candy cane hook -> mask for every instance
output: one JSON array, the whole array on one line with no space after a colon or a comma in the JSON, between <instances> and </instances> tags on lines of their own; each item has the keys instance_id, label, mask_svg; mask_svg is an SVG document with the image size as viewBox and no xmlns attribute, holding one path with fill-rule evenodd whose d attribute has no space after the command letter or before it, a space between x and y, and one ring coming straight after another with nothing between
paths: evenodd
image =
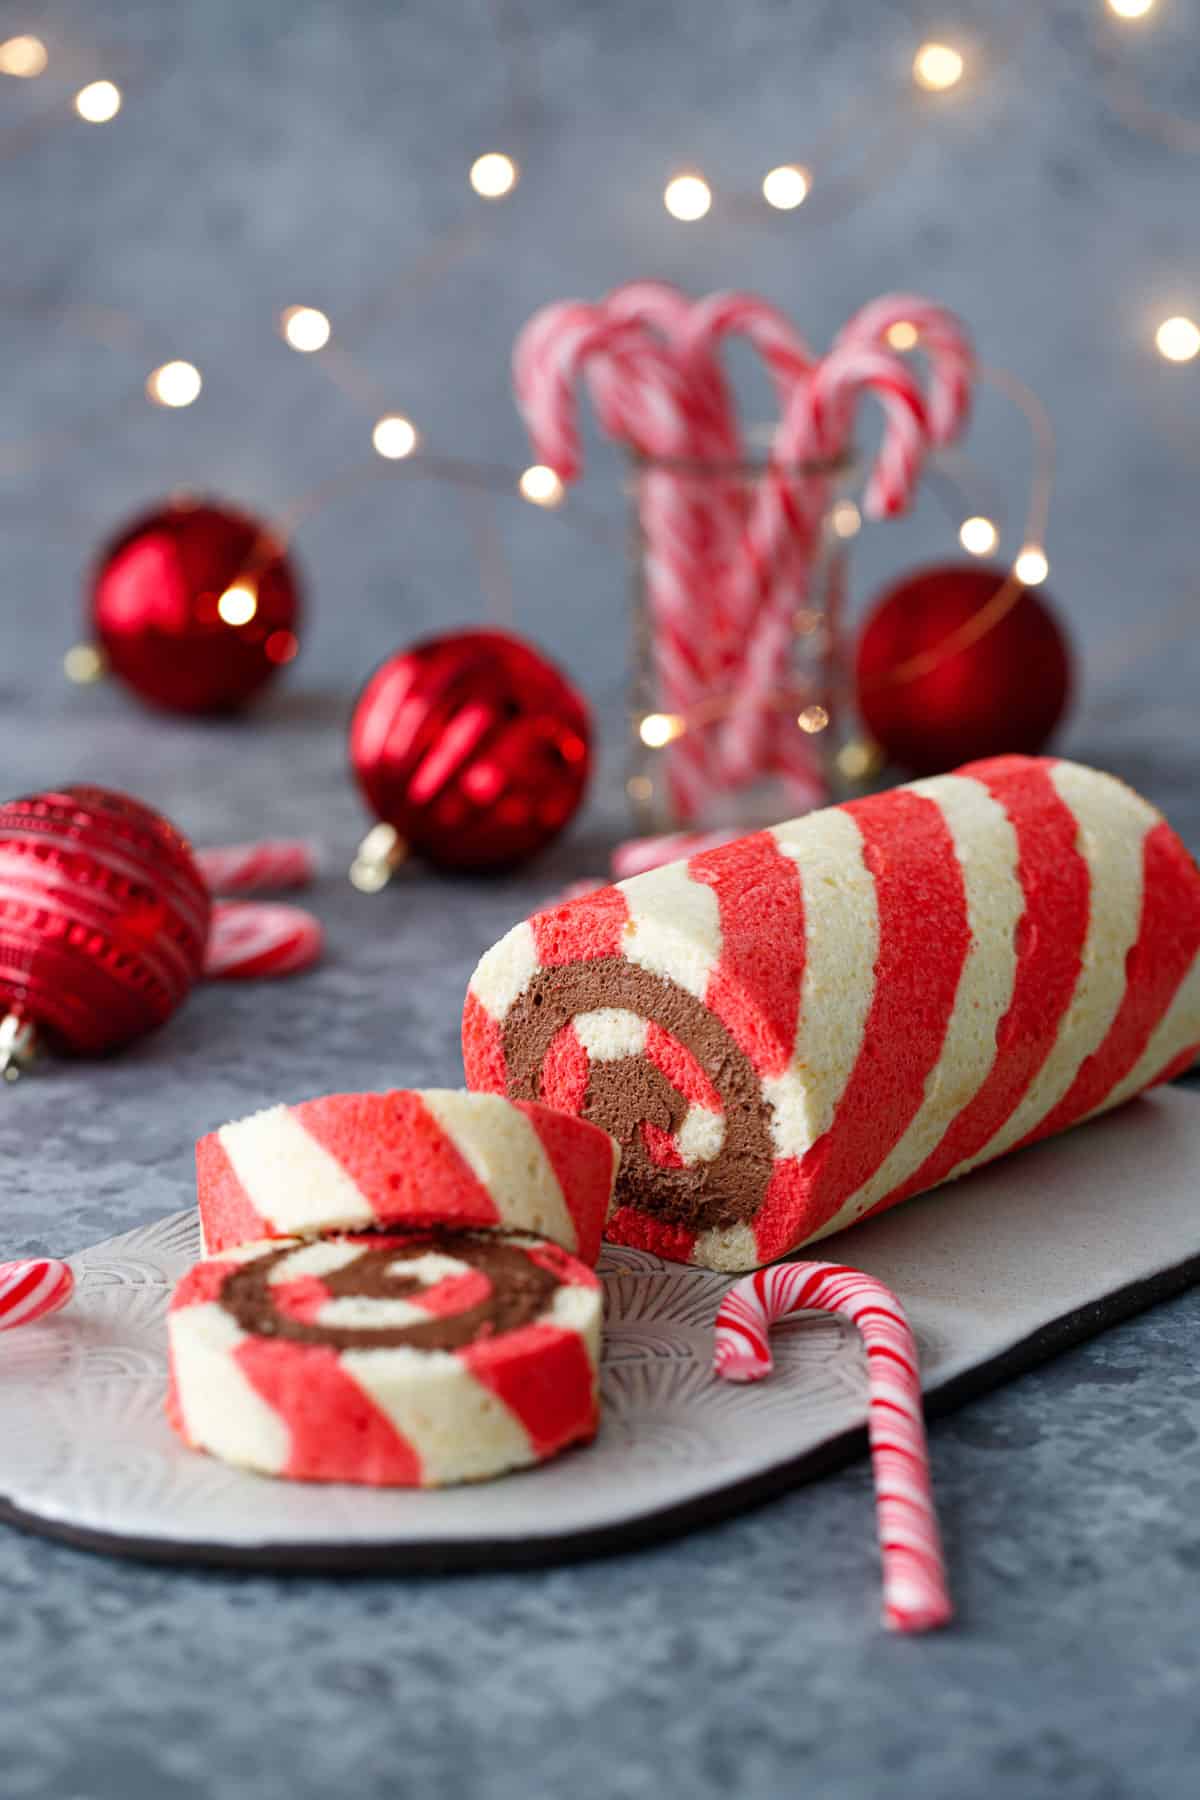
<instances>
[{"instance_id":1,"label":"candy cane hook","mask_svg":"<svg viewBox=\"0 0 1200 1800\"><path fill-rule=\"evenodd\" d=\"M883 1567L883 1621L891 1630L919 1632L947 1624L952 1613L930 1478L915 1341L899 1301L886 1287L863 1273L835 1264L805 1262L774 1265L734 1284L716 1314L714 1367L725 1380L745 1382L761 1379L774 1367L767 1337L770 1325L790 1313L807 1310L828 1311L852 1321L866 1346L869 1385L868 1430L876 1489L878 1528Z\"/></svg>"}]
</instances>

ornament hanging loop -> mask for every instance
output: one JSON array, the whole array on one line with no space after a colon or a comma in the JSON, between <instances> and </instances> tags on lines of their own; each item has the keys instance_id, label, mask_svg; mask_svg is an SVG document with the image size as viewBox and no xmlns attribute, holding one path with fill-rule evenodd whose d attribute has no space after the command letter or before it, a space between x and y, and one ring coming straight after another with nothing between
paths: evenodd
<instances>
[{"instance_id":1,"label":"ornament hanging loop","mask_svg":"<svg viewBox=\"0 0 1200 1800\"><path fill-rule=\"evenodd\" d=\"M387 886L408 855L408 846L394 827L386 823L380 823L373 827L361 841L349 871L349 880L362 893L377 893Z\"/></svg>"},{"instance_id":2,"label":"ornament hanging loop","mask_svg":"<svg viewBox=\"0 0 1200 1800\"><path fill-rule=\"evenodd\" d=\"M0 1020L0 1075L6 1083L15 1083L37 1060L39 1049L36 1030L32 1022L10 1012Z\"/></svg>"}]
</instances>

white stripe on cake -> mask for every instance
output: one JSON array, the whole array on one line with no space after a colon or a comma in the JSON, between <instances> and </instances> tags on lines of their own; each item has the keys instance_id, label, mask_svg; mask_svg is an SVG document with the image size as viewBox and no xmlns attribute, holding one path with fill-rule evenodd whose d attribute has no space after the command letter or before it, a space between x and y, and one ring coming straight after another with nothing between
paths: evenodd
<instances>
[{"instance_id":1,"label":"white stripe on cake","mask_svg":"<svg viewBox=\"0 0 1200 1800\"><path fill-rule=\"evenodd\" d=\"M572 1022L576 1035L591 1061L610 1061L643 1056L649 1021L627 1009L606 1007L575 1015Z\"/></svg>"},{"instance_id":2,"label":"white stripe on cake","mask_svg":"<svg viewBox=\"0 0 1200 1800\"><path fill-rule=\"evenodd\" d=\"M874 992L879 930L875 882L865 864L860 831L849 811L831 809L776 827L772 833L781 852L797 861L801 874L805 930L805 963L795 1044L789 1068L780 1076L764 1078L761 1088L772 1109L772 1136L778 1157L801 1157L830 1127L839 1101L857 1061Z\"/></svg>"},{"instance_id":3,"label":"white stripe on cake","mask_svg":"<svg viewBox=\"0 0 1200 1800\"><path fill-rule=\"evenodd\" d=\"M524 1466L537 1460L528 1435L520 1420L498 1397L476 1380L453 1352L402 1347L342 1352L340 1365L415 1451L420 1461L422 1482L442 1484L488 1477L501 1468Z\"/></svg>"},{"instance_id":4,"label":"white stripe on cake","mask_svg":"<svg viewBox=\"0 0 1200 1800\"><path fill-rule=\"evenodd\" d=\"M996 1030L1011 1001L1016 971L1015 932L1025 905L1018 872L1018 836L1005 811L983 783L954 775L911 783L910 791L936 803L951 835L964 882L971 940L940 1055L927 1079L922 1104L907 1129L876 1172L813 1237L823 1237L850 1224L911 1176L934 1150L958 1114L971 1103L990 1074L996 1059Z\"/></svg>"},{"instance_id":5,"label":"white stripe on cake","mask_svg":"<svg viewBox=\"0 0 1200 1800\"><path fill-rule=\"evenodd\" d=\"M530 921L524 921L513 928L482 957L471 979L470 991L494 1020L503 1021L512 1005L526 987L539 966L535 938Z\"/></svg>"},{"instance_id":6,"label":"white stripe on cake","mask_svg":"<svg viewBox=\"0 0 1200 1800\"><path fill-rule=\"evenodd\" d=\"M346 1267L360 1258L363 1253L363 1244L321 1240L297 1248L274 1264L267 1277L268 1285L278 1285L306 1277L320 1278ZM271 1248L280 1248L276 1246L257 1246L268 1254Z\"/></svg>"},{"instance_id":7,"label":"white stripe on cake","mask_svg":"<svg viewBox=\"0 0 1200 1800\"><path fill-rule=\"evenodd\" d=\"M527 1116L501 1096L435 1089L421 1091L425 1107L491 1196L503 1221L549 1238L572 1252L579 1246L575 1224L550 1160ZM490 1110L494 1116L491 1129L481 1129L480 1114Z\"/></svg>"},{"instance_id":8,"label":"white stripe on cake","mask_svg":"<svg viewBox=\"0 0 1200 1800\"><path fill-rule=\"evenodd\" d=\"M1011 1148L1039 1124L1068 1091L1081 1065L1103 1042L1124 998L1127 983L1126 958L1138 935L1144 880L1144 839L1161 815L1130 789L1112 777L1065 761L1052 767L1051 780L1078 823L1077 848L1087 861L1090 879L1089 914L1080 974L1051 1051L1012 1116L978 1153L957 1165L951 1178Z\"/></svg>"},{"instance_id":9,"label":"white stripe on cake","mask_svg":"<svg viewBox=\"0 0 1200 1800\"><path fill-rule=\"evenodd\" d=\"M290 1458L291 1437L286 1423L257 1392L235 1360L235 1350L246 1337L229 1313L216 1301L177 1309L168 1315L168 1331L180 1410L188 1439L232 1463L277 1472L284 1470Z\"/></svg>"},{"instance_id":10,"label":"white stripe on cake","mask_svg":"<svg viewBox=\"0 0 1200 1800\"><path fill-rule=\"evenodd\" d=\"M692 880L686 863L677 863L646 873L619 884L630 914L623 928L622 951L628 961L681 987L703 1002L706 996L709 980L719 961L722 944L718 901L710 885Z\"/></svg>"},{"instance_id":11,"label":"white stripe on cake","mask_svg":"<svg viewBox=\"0 0 1200 1800\"><path fill-rule=\"evenodd\" d=\"M289 1108L281 1105L221 1127L216 1135L256 1213L281 1234L300 1234L332 1227L348 1228L375 1223L375 1215L350 1174L299 1122Z\"/></svg>"},{"instance_id":12,"label":"white stripe on cake","mask_svg":"<svg viewBox=\"0 0 1200 1800\"><path fill-rule=\"evenodd\" d=\"M675 1144L686 1166L714 1160L720 1152L725 1137L725 1120L723 1115L693 1103L689 1108L675 1136Z\"/></svg>"}]
</instances>

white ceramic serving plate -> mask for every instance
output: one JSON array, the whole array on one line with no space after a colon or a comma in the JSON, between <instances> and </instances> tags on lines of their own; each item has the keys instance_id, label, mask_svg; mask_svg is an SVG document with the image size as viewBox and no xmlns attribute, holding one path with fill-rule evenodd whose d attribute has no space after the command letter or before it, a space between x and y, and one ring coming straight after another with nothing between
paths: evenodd
<instances>
[{"instance_id":1,"label":"white ceramic serving plate","mask_svg":"<svg viewBox=\"0 0 1200 1800\"><path fill-rule=\"evenodd\" d=\"M729 1278L664 1263L643 1253L607 1248L601 1264L608 1298L603 1427L596 1443L541 1468L483 1485L426 1493L287 1483L243 1473L181 1447L164 1419L166 1305L173 1284L199 1252L194 1215L180 1213L83 1251L73 1261L79 1284L72 1306L50 1321L0 1336L0 1518L114 1554L265 1567L440 1567L528 1563L616 1548L712 1519L862 1452L865 1446L865 1367L855 1332L834 1319L812 1315L775 1330L776 1374L751 1389L720 1383L711 1373L712 1317ZM1175 1088L817 1245L814 1255L868 1269L900 1294L919 1339L929 1410L943 1409L1200 1277L1200 1096Z\"/></svg>"}]
</instances>

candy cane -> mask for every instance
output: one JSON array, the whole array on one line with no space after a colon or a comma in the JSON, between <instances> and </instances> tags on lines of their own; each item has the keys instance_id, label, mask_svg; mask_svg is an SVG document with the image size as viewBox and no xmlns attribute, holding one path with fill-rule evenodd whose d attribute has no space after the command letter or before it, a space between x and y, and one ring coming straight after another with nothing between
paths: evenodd
<instances>
[{"instance_id":1,"label":"candy cane","mask_svg":"<svg viewBox=\"0 0 1200 1800\"><path fill-rule=\"evenodd\" d=\"M834 345L858 343L882 347L888 340L888 333L898 324L911 324L917 333L918 345L928 356L930 367L929 426L931 441L940 448L953 441L964 429L969 416L976 369L974 348L962 322L951 312L920 296L898 293L880 297L855 313L839 333Z\"/></svg>"},{"instance_id":2,"label":"candy cane","mask_svg":"<svg viewBox=\"0 0 1200 1800\"><path fill-rule=\"evenodd\" d=\"M883 1620L890 1629L911 1633L946 1625L952 1614L929 1471L916 1344L900 1303L885 1286L863 1273L834 1264L804 1262L775 1265L737 1282L722 1301L716 1320L714 1365L717 1374L729 1381L756 1381L769 1373L773 1365L768 1340L769 1326L792 1312L820 1309L846 1318L858 1328L866 1348L869 1386L868 1429L876 1488L878 1527L883 1566Z\"/></svg>"},{"instance_id":3,"label":"candy cane","mask_svg":"<svg viewBox=\"0 0 1200 1800\"><path fill-rule=\"evenodd\" d=\"M664 347L654 342L635 319L609 318L599 309L577 301L543 308L522 331L514 352L514 387L537 453L564 481L576 479L581 463L575 386L580 373L595 363L599 376L592 389L604 428L649 459L688 457L702 417L677 366ZM679 488L679 483L650 473L646 508L648 597L655 620L654 652L663 706L686 718L707 685L702 634L696 634L693 610L707 568L704 528ZM713 788L706 748L699 733L686 731L672 744L668 769L676 804L685 817L696 811ZM605 365L616 363L616 377L603 376Z\"/></svg>"},{"instance_id":4,"label":"candy cane","mask_svg":"<svg viewBox=\"0 0 1200 1800\"><path fill-rule=\"evenodd\" d=\"M305 910L291 905L237 901L219 901L214 905L205 956L204 973L208 980L276 978L299 972L318 962L323 952L323 930L318 920Z\"/></svg>"},{"instance_id":5,"label":"candy cane","mask_svg":"<svg viewBox=\"0 0 1200 1800\"><path fill-rule=\"evenodd\" d=\"M75 1284L73 1272L66 1263L53 1259L33 1259L0 1263L0 1332L48 1317L67 1304L73 1293Z\"/></svg>"},{"instance_id":6,"label":"candy cane","mask_svg":"<svg viewBox=\"0 0 1200 1800\"><path fill-rule=\"evenodd\" d=\"M196 861L211 893L222 895L244 894L304 887L312 881L319 867L319 855L314 844L303 840L266 840L261 842L207 848L196 851Z\"/></svg>"}]
</instances>

